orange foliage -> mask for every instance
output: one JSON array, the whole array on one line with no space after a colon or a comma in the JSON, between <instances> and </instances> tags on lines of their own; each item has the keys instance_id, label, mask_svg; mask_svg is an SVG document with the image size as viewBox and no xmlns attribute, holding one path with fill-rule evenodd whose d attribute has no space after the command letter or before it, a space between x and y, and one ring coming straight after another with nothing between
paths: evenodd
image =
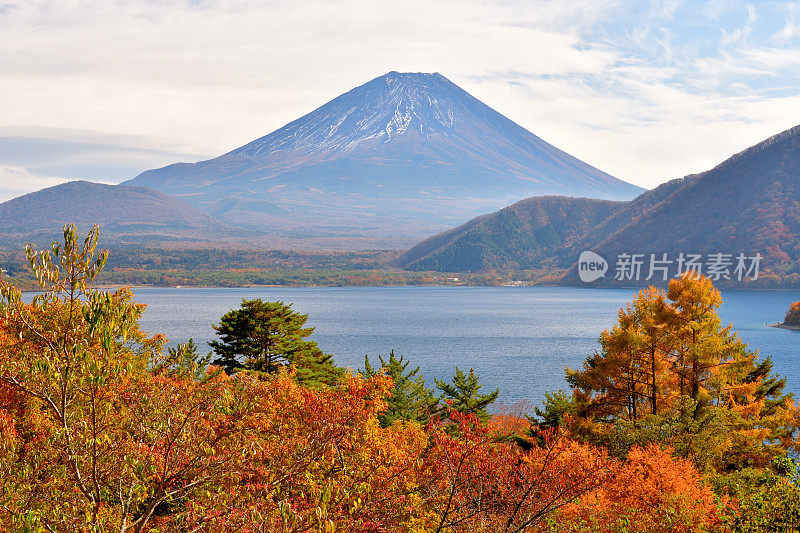
<instances>
[{"instance_id":1,"label":"orange foliage","mask_svg":"<svg viewBox=\"0 0 800 533\"><path fill-rule=\"evenodd\" d=\"M787 325L800 326L800 301L791 304L790 308L786 315L784 322Z\"/></svg>"},{"instance_id":2,"label":"orange foliage","mask_svg":"<svg viewBox=\"0 0 800 533\"><path fill-rule=\"evenodd\" d=\"M633 450L625 463L614 462L603 451L573 441L566 432L537 431L529 450L498 437L519 430L523 412L502 414L487 428L473 415L450 412L445 421L434 420L426 427L402 420L382 429L378 419L395 384L383 374L366 379L348 374L336 386L314 391L301 386L288 374L259 378L246 374L231 377L210 369L200 377L196 366L172 366L160 356L164 338L141 333L137 322L143 310L124 289L111 295L86 289L106 258L93 262L96 227L81 249L73 228L66 227L64 249L52 248L63 269L54 269L49 253L28 254L46 294L27 306L19 293L0 282L0 430L0 526L17 531L112 531L138 533L146 531L345 532L433 531L454 533L539 531L554 519L563 531L611 531L626 523L625 531L691 531L717 524L717 511L710 493L691 464L655 447Z\"/></svg>"},{"instance_id":3,"label":"orange foliage","mask_svg":"<svg viewBox=\"0 0 800 533\"><path fill-rule=\"evenodd\" d=\"M490 434L501 436L522 435L530 428L530 421L525 417L533 411L528 401L521 401L509 404L501 403L496 405L495 410L487 424L487 428Z\"/></svg>"},{"instance_id":4,"label":"orange foliage","mask_svg":"<svg viewBox=\"0 0 800 533\"><path fill-rule=\"evenodd\" d=\"M582 497L580 501L566 509L563 515L563 530L602 532L622 531L647 533L672 532L676 533L712 530L720 525L720 510L709 487L703 483L701 475L689 460L673 457L669 451L652 444L644 448L633 448L626 461L619 463L609 481L597 490Z\"/></svg>"},{"instance_id":5,"label":"orange foliage","mask_svg":"<svg viewBox=\"0 0 800 533\"><path fill-rule=\"evenodd\" d=\"M430 530L459 532L478 531L534 531L544 524L545 519L556 510L601 485L606 477L610 463L602 452L551 432L544 432L539 435L544 445L524 451L512 444L491 439L486 428L481 427L473 415L451 413L449 417L459 424L458 437L440 429L434 430L431 436L432 444L428 459L429 469L422 481L423 491L436 518Z\"/></svg>"},{"instance_id":6,"label":"orange foliage","mask_svg":"<svg viewBox=\"0 0 800 533\"><path fill-rule=\"evenodd\" d=\"M3 382L0 382L0 447L5 449L7 441L9 443L14 441L17 434L14 422L15 415L19 405L19 400L18 396L12 387ZM10 339L5 330L5 322L0 318L0 345L9 344Z\"/></svg>"},{"instance_id":7,"label":"orange foliage","mask_svg":"<svg viewBox=\"0 0 800 533\"><path fill-rule=\"evenodd\" d=\"M214 531L248 530L259 531L301 531L334 527L341 531L380 531L397 527L412 520L420 503L414 492L421 456L427 444L425 434L419 426L400 424L384 429L377 423L377 414L385 405L384 400L392 384L388 378L378 377L368 380L348 376L340 388L321 391L304 389L287 375L266 382L250 381L243 384L254 401L253 408L244 423L243 461L238 462L227 477L219 480L218 491L194 499L188 517L191 522L206 523Z\"/></svg>"}]
</instances>

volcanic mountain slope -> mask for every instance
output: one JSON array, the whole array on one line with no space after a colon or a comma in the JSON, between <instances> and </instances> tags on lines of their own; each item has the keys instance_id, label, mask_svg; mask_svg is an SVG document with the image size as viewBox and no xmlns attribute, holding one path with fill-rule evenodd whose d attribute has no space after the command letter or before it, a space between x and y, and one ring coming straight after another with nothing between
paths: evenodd
<instances>
[{"instance_id":1,"label":"volcanic mountain slope","mask_svg":"<svg viewBox=\"0 0 800 533\"><path fill-rule=\"evenodd\" d=\"M126 183L157 188L225 220L264 229L278 236L292 236L299 247L402 246L469 218L532 195L553 194L630 200L643 190L619 180L559 150L469 95L440 74L390 72L346 93L297 120L261 138L217 158L192 164L182 163L148 171Z\"/></svg>"},{"instance_id":2,"label":"volcanic mountain slope","mask_svg":"<svg viewBox=\"0 0 800 533\"><path fill-rule=\"evenodd\" d=\"M624 202L555 196L546 196L527 199L491 214L478 217L454 229L429 238L406 252L398 261L399 265L412 270L432 270L448 272L478 271L496 268L508 268L525 269L539 267L543 259L550 257L600 223L624 206Z\"/></svg>"},{"instance_id":3,"label":"volcanic mountain slope","mask_svg":"<svg viewBox=\"0 0 800 533\"><path fill-rule=\"evenodd\" d=\"M31 240L48 242L56 236L64 223L76 223L82 230L96 223L100 226L104 244L115 244L158 241L202 241L210 234L224 235L228 228L224 224L188 205L156 190L144 187L115 186L82 181L73 181L21 196L0 204L0 243L14 245Z\"/></svg>"},{"instance_id":4,"label":"volcanic mountain slope","mask_svg":"<svg viewBox=\"0 0 800 533\"><path fill-rule=\"evenodd\" d=\"M752 255L758 253L764 255L763 265L784 273L800 273L800 131L798 126L770 138L730 158L714 168L685 182L661 202L641 214L633 221L593 248L610 261L620 253L669 254L689 253L706 255L715 253Z\"/></svg>"}]
</instances>

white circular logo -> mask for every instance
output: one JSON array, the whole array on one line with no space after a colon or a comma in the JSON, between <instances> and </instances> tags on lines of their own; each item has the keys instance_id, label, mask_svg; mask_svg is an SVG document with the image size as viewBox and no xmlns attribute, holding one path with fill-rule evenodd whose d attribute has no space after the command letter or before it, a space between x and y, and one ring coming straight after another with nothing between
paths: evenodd
<instances>
[{"instance_id":1,"label":"white circular logo","mask_svg":"<svg viewBox=\"0 0 800 533\"><path fill-rule=\"evenodd\" d=\"M580 255L578 262L578 274L581 281L585 283L590 283L604 276L608 270L608 263L603 257L596 253L591 251L583 251Z\"/></svg>"}]
</instances>

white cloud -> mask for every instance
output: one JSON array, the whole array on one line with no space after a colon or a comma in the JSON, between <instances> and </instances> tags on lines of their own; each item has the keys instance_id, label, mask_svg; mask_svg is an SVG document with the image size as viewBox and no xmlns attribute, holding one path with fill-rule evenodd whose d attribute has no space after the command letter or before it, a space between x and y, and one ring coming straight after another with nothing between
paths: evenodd
<instances>
[{"instance_id":1,"label":"white cloud","mask_svg":"<svg viewBox=\"0 0 800 533\"><path fill-rule=\"evenodd\" d=\"M117 172L113 179L131 177L146 167L222 153L276 129L352 87L391 70L441 72L468 91L553 144L617 176L645 186L707 168L726 156L800 121L800 108L785 88L797 87L798 39L793 9L780 7L773 12L738 1L697 3L666 0L639 4L614 0L504 0L495 2L442 0L312 2L308 0L256 2L233 0L191 2L132 0L126 2L13 0L0 13L4 44L0 52L0 96L5 103L0 125L36 125L116 133L94 139L102 148L78 150L47 166L47 171L82 164ZM0 163L41 171L35 162L0 159ZM154 152L145 151L146 142L153 142Z\"/></svg>"},{"instance_id":2,"label":"white cloud","mask_svg":"<svg viewBox=\"0 0 800 533\"><path fill-rule=\"evenodd\" d=\"M0 165L0 203L29 192L56 185L66 182L71 180L62 178L32 174L27 168Z\"/></svg>"},{"instance_id":3,"label":"white cloud","mask_svg":"<svg viewBox=\"0 0 800 533\"><path fill-rule=\"evenodd\" d=\"M798 22L798 18L800 18L800 6L793 3L786 5L786 14L785 25L772 37L771 41L782 43L788 42L800 36L800 22Z\"/></svg>"},{"instance_id":4,"label":"white cloud","mask_svg":"<svg viewBox=\"0 0 800 533\"><path fill-rule=\"evenodd\" d=\"M116 183L130 178L145 170L162 166L179 161L195 161L214 153L211 149L202 155L186 151L179 143L148 136L113 134L85 130L49 127L0 126L0 163L5 169L0 186L3 190L24 193L36 190L44 183L51 184L78 179L111 183Z\"/></svg>"}]
</instances>

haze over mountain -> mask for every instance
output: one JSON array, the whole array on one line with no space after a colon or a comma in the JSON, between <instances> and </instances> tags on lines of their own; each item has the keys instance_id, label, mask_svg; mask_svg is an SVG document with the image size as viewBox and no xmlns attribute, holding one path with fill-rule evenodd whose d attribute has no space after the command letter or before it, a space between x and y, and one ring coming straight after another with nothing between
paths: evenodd
<instances>
[{"instance_id":1,"label":"haze over mountain","mask_svg":"<svg viewBox=\"0 0 800 533\"><path fill-rule=\"evenodd\" d=\"M552 266L569 267L583 250L593 250L607 259L613 271L615 258L620 254L668 254L673 260L682 252L686 254L762 254L764 258L762 265L781 275L800 273L800 125L770 138L730 158L711 170L671 181L641 195L633 201L614 204L605 217L597 220L585 213L584 218L572 219L570 229L583 232L576 238L568 238L564 234L549 247L543 247L539 234L541 227L504 223L512 214L515 220L534 219L540 215L545 198L532 198L493 214L477 218L459 227L422 242L407 252L400 263L411 268L434 268L451 272L474 270L475 265L499 266L506 263L523 268L525 258L534 257ZM548 212L561 212L582 199L550 198ZM578 282L574 266L567 274L566 282ZM598 284L613 283L613 273Z\"/></svg>"},{"instance_id":2,"label":"haze over mountain","mask_svg":"<svg viewBox=\"0 0 800 533\"><path fill-rule=\"evenodd\" d=\"M15 246L28 241L49 242L57 238L59 230L65 223L75 223L82 231L97 223L101 228L102 244L107 245L132 244L145 242L186 241L204 241L210 233L223 237L230 228L220 222L189 205L152 188L133 186L117 186L80 181L75 181L47 188L21 196L0 204L0 244Z\"/></svg>"},{"instance_id":3,"label":"haze over mountain","mask_svg":"<svg viewBox=\"0 0 800 533\"><path fill-rule=\"evenodd\" d=\"M628 200L641 193L643 189L614 178L554 147L481 102L439 74L390 72L346 93L272 133L217 158L192 164L180 163L145 172L125 184L153 187L178 198L227 222L259 228L265 236L274 235L275 241L305 248L402 247L459 222L533 195L554 194Z\"/></svg>"}]
</instances>

